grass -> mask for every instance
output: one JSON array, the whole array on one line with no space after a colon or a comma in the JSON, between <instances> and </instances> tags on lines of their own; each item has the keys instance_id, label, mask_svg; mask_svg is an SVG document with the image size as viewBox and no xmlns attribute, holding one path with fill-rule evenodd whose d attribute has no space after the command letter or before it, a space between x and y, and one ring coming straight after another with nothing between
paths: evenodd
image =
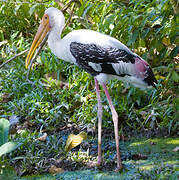
<instances>
[{"instance_id":1,"label":"grass","mask_svg":"<svg viewBox=\"0 0 179 180\"><path fill-rule=\"evenodd\" d=\"M49 142L47 141L42 147L37 145L42 143L36 142L36 151L26 152L25 157L24 155L24 160L28 158L28 153L30 156L28 162L24 164L25 166L29 165L28 169L32 166L31 161L35 160L34 155L38 159L33 166L39 171L40 169L39 165L42 160L41 158L51 158L49 156L53 157L53 162L51 161L52 165L56 163L57 168L63 168L64 172L57 174L53 175L46 172L45 175L27 176L19 179L83 179L146 179L170 179L174 180L178 178L179 172L179 167L178 152L173 151L174 148L179 145L179 138L152 138L148 139L144 138L140 139L133 138L130 140L124 142L120 142L122 156L124 168L121 172L117 173L113 171L115 168L116 164L114 163L115 159L115 145L114 140L109 140L111 139L104 140L103 146L104 166L97 168L88 166L89 161L96 160L96 149L93 147L96 142L95 138L92 140L93 144L89 139L81 144L78 150L77 149L73 150L67 155L65 159L68 160L68 167L66 162L60 164L59 157L54 155L58 152L51 154L47 149L48 144L51 142L55 143L50 145L53 150L54 145L58 146L59 154L62 147L58 144L56 144L57 139L53 137L49 137L51 138ZM85 146L86 143L91 144L91 145L86 153ZM3 172L4 176L10 173L4 168ZM23 145L23 147L28 146L25 148L29 149L28 145ZM41 153L45 150L46 148L46 153ZM21 158L16 157L16 161ZM70 168L74 169L76 170L70 170ZM108 153L109 149L111 153ZM31 143L35 144L33 141ZM39 154L40 150L41 154ZM11 170L13 172L12 167ZM39 155L37 156L35 154Z\"/></svg>"},{"instance_id":2,"label":"grass","mask_svg":"<svg viewBox=\"0 0 179 180\"><path fill-rule=\"evenodd\" d=\"M177 136L179 99L177 94L178 86L178 80L175 71L176 64L173 63L153 69L159 83L157 89L150 89L144 92L134 87L128 87L124 84L116 80L109 82L108 86L114 104L119 115L119 124L120 132L124 137L120 144L124 166L124 170L119 173L113 172L116 166L114 135L111 114L105 95L101 93L104 111L103 118L103 151L104 163L102 167L91 167L90 162L96 162L97 158L97 104L93 78L89 75L75 66L59 60L52 54L48 48L45 48L38 58L31 71L30 78L34 83L34 85L29 84L26 79L26 70L24 64L26 54L20 57L0 69L0 118L4 117L11 121L15 118L19 123L12 128L10 134L9 139L16 142L21 142L22 144L16 151L12 152L5 156L0 157L0 179L64 179L149 179L177 179L178 175L178 153L172 151L179 143ZM25 42L22 36L15 33L11 40L3 45L0 51L1 57L5 60L13 56L17 53L27 48L29 44ZM65 142L70 133L77 134L82 131L88 132L88 140L84 142L67 154L64 153ZM65 172L54 175L50 174L49 169L54 165L58 168L62 168ZM46 141L40 141L37 139L47 132L47 137Z\"/></svg>"}]
</instances>

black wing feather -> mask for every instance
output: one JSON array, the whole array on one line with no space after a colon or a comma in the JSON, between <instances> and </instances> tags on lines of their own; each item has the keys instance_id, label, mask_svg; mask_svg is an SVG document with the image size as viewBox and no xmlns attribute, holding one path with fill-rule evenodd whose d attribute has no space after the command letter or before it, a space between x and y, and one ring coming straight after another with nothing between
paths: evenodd
<instances>
[{"instance_id":1,"label":"black wing feather","mask_svg":"<svg viewBox=\"0 0 179 180\"><path fill-rule=\"evenodd\" d=\"M105 73L115 75L122 76L129 75L127 74L117 74L111 63L118 63L121 61L127 63L135 63L134 55L127 52L125 50L112 47L106 48L100 46L95 44L85 44L74 42L73 41L70 45L70 49L71 53L75 58L77 63L81 68L85 70L89 73L94 76L98 75L100 73ZM95 71L90 65L89 67L89 62L93 63L100 64L100 65L102 69L99 73L99 71Z\"/></svg>"}]
</instances>

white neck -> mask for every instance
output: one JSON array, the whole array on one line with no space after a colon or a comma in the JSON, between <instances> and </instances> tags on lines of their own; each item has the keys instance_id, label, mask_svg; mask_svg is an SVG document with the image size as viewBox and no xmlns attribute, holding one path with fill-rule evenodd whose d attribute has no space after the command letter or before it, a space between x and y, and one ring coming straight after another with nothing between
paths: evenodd
<instances>
[{"instance_id":1,"label":"white neck","mask_svg":"<svg viewBox=\"0 0 179 180\"><path fill-rule=\"evenodd\" d=\"M61 40L61 38L62 28L57 27L59 26L54 26L56 27L53 27L49 33L48 40L48 44L53 53L55 53L56 49L57 42L58 44Z\"/></svg>"},{"instance_id":2,"label":"white neck","mask_svg":"<svg viewBox=\"0 0 179 180\"><path fill-rule=\"evenodd\" d=\"M48 40L48 44L52 52L59 58L63 60L71 63L75 63L71 58L68 51L69 51L68 40L64 39L65 38L61 39L61 35L63 28L62 26L61 28L57 26L53 28L49 33Z\"/></svg>"},{"instance_id":3,"label":"white neck","mask_svg":"<svg viewBox=\"0 0 179 180\"><path fill-rule=\"evenodd\" d=\"M63 50L62 46L63 46L62 40L63 41L61 38L61 35L63 28L61 28L57 26L55 27L53 27L49 33L48 40L48 44L51 50L55 55L61 59L65 60L64 59Z\"/></svg>"}]
</instances>

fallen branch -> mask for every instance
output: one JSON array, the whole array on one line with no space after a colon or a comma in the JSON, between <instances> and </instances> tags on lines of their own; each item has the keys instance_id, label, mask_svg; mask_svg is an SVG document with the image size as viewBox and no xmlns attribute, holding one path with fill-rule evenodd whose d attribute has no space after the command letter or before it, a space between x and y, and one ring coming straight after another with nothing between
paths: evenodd
<instances>
[{"instance_id":1,"label":"fallen branch","mask_svg":"<svg viewBox=\"0 0 179 180\"><path fill-rule=\"evenodd\" d=\"M29 49L27 49L17 54L11 58L7 60L7 61L0 65L0 68L2 68L2 67L16 58L26 53Z\"/></svg>"},{"instance_id":2,"label":"fallen branch","mask_svg":"<svg viewBox=\"0 0 179 180\"><path fill-rule=\"evenodd\" d=\"M72 5L72 9L70 15L70 16L66 22L65 27L64 25L64 29L69 25L70 25L72 18L74 12L75 4Z\"/></svg>"}]
</instances>

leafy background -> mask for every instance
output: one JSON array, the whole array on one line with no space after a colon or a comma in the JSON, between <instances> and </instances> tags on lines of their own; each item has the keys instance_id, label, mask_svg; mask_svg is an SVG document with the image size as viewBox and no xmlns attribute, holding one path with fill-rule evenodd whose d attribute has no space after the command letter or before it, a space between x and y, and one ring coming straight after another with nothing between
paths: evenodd
<instances>
[{"instance_id":1,"label":"leafy background","mask_svg":"<svg viewBox=\"0 0 179 180\"><path fill-rule=\"evenodd\" d=\"M33 38L45 9L52 6L57 8L62 9L62 4L69 4L68 8L64 12L67 23L62 36L75 29L87 28L111 35L119 40L149 62L159 83L156 90L152 89L143 92L135 87L129 87L121 82L115 80L111 81L108 85L110 93L119 116L119 126L121 137L124 140L132 137L177 136L179 113L179 104L178 89L179 77L178 72L179 68L178 63L178 35L177 22L178 6L177 1L172 0L142 0L138 1L134 0L129 1L125 0L120 1L116 0L103 0L51 1L34 0L14 1L2 0L0 4L0 62L1 64L10 58L30 47ZM21 176L31 174L45 173L50 166L48 160L42 162L48 166L41 166L36 169L39 160L38 155L41 157L58 156L59 146L65 147L64 141L70 133L78 133L83 130L87 132L90 138L95 140L97 132L97 104L93 78L85 72L81 70L77 67L60 60L51 53L49 48L46 46L37 58L30 75L30 80L34 82L34 85L29 84L26 79L27 70L25 68L24 63L26 54L18 57L0 69L0 117L8 119L11 122L18 121L18 123L9 135L9 140L20 141L24 143L14 152L2 157L2 162L1 166L5 164L11 159L10 165L16 168L17 174ZM113 137L113 126L111 126L111 114L105 96L101 92L103 103L104 112L103 119L103 137L108 138ZM43 132L48 132L48 142L53 147L45 154L39 155L40 149L44 150L43 144L34 142L37 136L41 136ZM20 169L16 167L19 162Z\"/></svg>"}]
</instances>

